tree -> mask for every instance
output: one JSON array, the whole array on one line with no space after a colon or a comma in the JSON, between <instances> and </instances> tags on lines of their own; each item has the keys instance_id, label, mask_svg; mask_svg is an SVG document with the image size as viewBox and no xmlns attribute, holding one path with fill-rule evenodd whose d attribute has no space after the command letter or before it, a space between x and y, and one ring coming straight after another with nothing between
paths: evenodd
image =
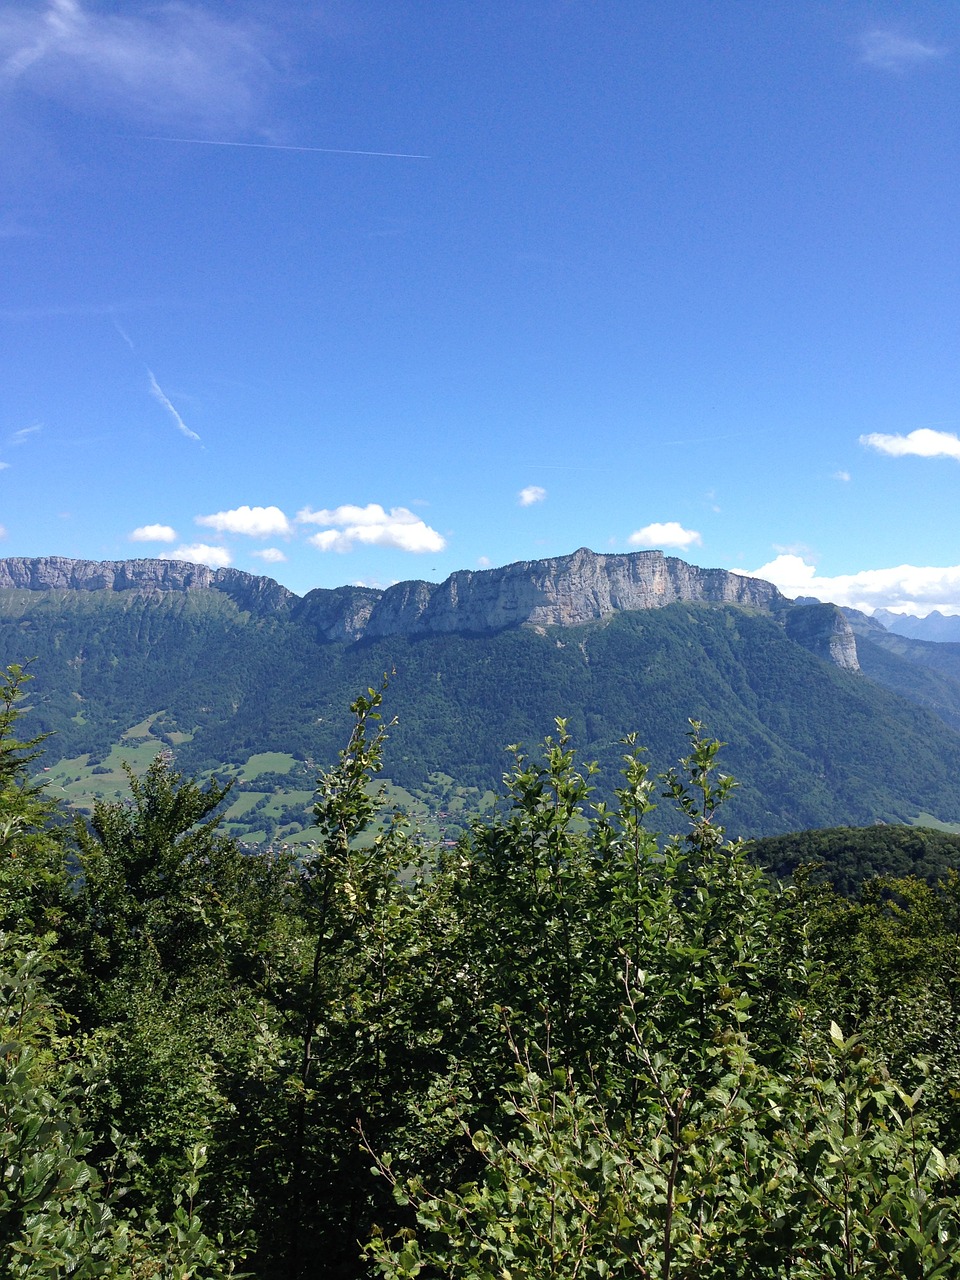
<instances>
[{"instance_id":1,"label":"tree","mask_svg":"<svg viewBox=\"0 0 960 1280\"><path fill-rule=\"evenodd\" d=\"M191 1152L204 1148L207 1180L219 1226L236 1243L247 1238L264 1203L255 1196L258 1160L252 1138L265 1090L258 1088L265 1043L276 1051L277 1019L267 1001L278 918L283 915L290 860L280 857L247 857L236 842L220 833L216 812L230 788L184 779L161 753L140 778L129 770L130 802L99 802L89 823L76 819L76 879L65 930L73 954L64 997L80 1031L101 1047L110 1086L100 1105L99 1132L122 1131L140 1152L129 1198L134 1207L153 1206L163 1214L173 1213L184 1179L192 1177Z\"/></svg>"},{"instance_id":2,"label":"tree","mask_svg":"<svg viewBox=\"0 0 960 1280\"><path fill-rule=\"evenodd\" d=\"M30 776L29 767L38 756L45 734L22 740L18 735L19 721L24 712L27 685L31 678L22 666L14 664L0 673L0 930L34 938L57 931L63 904L65 875L62 822L56 805Z\"/></svg>"},{"instance_id":3,"label":"tree","mask_svg":"<svg viewBox=\"0 0 960 1280\"><path fill-rule=\"evenodd\" d=\"M579 874L607 891L579 890L566 906L606 902L606 914L591 917L585 932L620 941L616 975L602 968L591 973L598 985L615 980L620 994L593 1003L605 1016L582 1027L573 1054L565 1035L554 1040L548 1007L504 1010L515 1080L501 1092L499 1111L482 1124L462 1123L478 1171L471 1179L439 1185L397 1169L392 1153L379 1154L378 1167L416 1221L396 1233L376 1232L367 1254L387 1280L429 1275L491 1280L532 1275L559 1279L627 1275L652 1280L738 1280L747 1272L760 1280L824 1280L828 1277L947 1276L960 1264L957 1236L957 1164L937 1147L935 1116L923 1106L923 1090L909 1095L895 1085L858 1037L848 1038L816 1008L792 891L780 891L747 861L743 845L725 841L716 813L732 782L716 772L719 746L693 724L690 755L661 781L689 828L655 853L637 825L653 805L648 781L635 751L629 755L619 812L598 811L584 834L593 862L576 850ZM562 742L548 745L546 774L524 769L522 786L537 815L544 794L584 797L583 782ZM512 850L522 883L530 860L530 823L521 821L512 846L495 846L506 866ZM557 826L548 822L546 875L526 879L534 896L557 869ZM566 992L563 949L549 960ZM550 955L550 930L539 932Z\"/></svg>"},{"instance_id":4,"label":"tree","mask_svg":"<svg viewBox=\"0 0 960 1280\"><path fill-rule=\"evenodd\" d=\"M303 927L303 966L299 1000L298 1071L286 1081L291 1101L287 1145L289 1188L284 1219L289 1228L284 1275L356 1276L362 1244L376 1218L394 1207L382 1181L373 1177L360 1138L405 1149L414 1162L434 1163L451 1123L437 1125L438 1099L450 1069L450 1046L442 1034L449 1012L446 959L457 919L449 901L442 861L428 868L398 814L381 827L375 821L381 803L377 781L387 731L381 721L382 690L370 689L351 705L355 725L335 767L320 774L314 811L319 839L302 858L298 909Z\"/></svg>"}]
</instances>

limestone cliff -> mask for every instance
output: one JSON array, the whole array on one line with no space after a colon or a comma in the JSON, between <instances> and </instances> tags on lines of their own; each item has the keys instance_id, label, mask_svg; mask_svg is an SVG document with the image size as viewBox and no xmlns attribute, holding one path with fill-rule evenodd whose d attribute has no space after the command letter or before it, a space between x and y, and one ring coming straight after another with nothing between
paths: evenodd
<instances>
[{"instance_id":1,"label":"limestone cliff","mask_svg":"<svg viewBox=\"0 0 960 1280\"><path fill-rule=\"evenodd\" d=\"M299 597L271 579L228 568L213 570L205 565L181 561L154 559L94 562L56 556L36 558L0 558L0 589L24 589L34 591L128 591L146 594L211 589L218 590L231 597L241 609L258 614L283 612Z\"/></svg>"},{"instance_id":2,"label":"limestone cliff","mask_svg":"<svg viewBox=\"0 0 960 1280\"><path fill-rule=\"evenodd\" d=\"M653 550L617 556L598 554L583 548L567 556L513 564L490 570L456 572L439 585L420 581L398 583L375 596L366 590L361 609L357 596L348 589L310 592L303 600L302 612L324 628L329 639L356 639L400 634L415 635L460 632L484 633L520 625L575 626L622 611L654 608L681 601L733 604L774 612L788 603L772 584L717 569L701 569Z\"/></svg>"},{"instance_id":3,"label":"limestone cliff","mask_svg":"<svg viewBox=\"0 0 960 1280\"><path fill-rule=\"evenodd\" d=\"M842 669L859 671L855 634L842 610L835 604L795 604L782 615L787 635L798 644Z\"/></svg>"},{"instance_id":4,"label":"limestone cliff","mask_svg":"<svg viewBox=\"0 0 960 1280\"><path fill-rule=\"evenodd\" d=\"M37 558L9 558L0 560L0 588L16 588L32 590L99 590L116 591L136 589L164 591L181 591L196 587L211 587L216 573L206 566L192 563L155 559L97 562L52 556Z\"/></svg>"}]
</instances>

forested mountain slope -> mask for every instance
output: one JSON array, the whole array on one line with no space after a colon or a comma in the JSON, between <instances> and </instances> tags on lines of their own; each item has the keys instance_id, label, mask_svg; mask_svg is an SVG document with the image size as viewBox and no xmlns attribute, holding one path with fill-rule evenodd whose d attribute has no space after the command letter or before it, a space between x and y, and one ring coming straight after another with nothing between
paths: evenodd
<instances>
[{"instance_id":1,"label":"forested mountain slope","mask_svg":"<svg viewBox=\"0 0 960 1280\"><path fill-rule=\"evenodd\" d=\"M578 552L574 556L468 575L442 585L400 584L384 593L349 587L299 598L267 579L156 560L92 566L81 562L0 562L0 604L0 663L33 658L34 726L57 735L47 744L47 762L83 756L92 766L133 726L144 724L143 737L174 750L178 766L189 772L242 764L255 753L280 752L312 763L332 759L347 733L349 703L358 691L389 677L386 711L398 717L386 751L385 772L401 786L415 788L436 771L480 789L496 785L508 763L507 744L539 742L564 715L583 758L599 760L601 793L615 785L623 735L636 730L657 770L681 755L691 717L730 744L724 761L741 783L726 814L732 830L752 835L877 820L911 821L924 810L947 822L960 819L960 737L941 720L857 671L851 629L832 605L793 606L769 585L650 554L617 557ZM912 666L904 663L900 685L907 693Z\"/></svg>"},{"instance_id":2,"label":"forested mountain slope","mask_svg":"<svg viewBox=\"0 0 960 1280\"><path fill-rule=\"evenodd\" d=\"M450 851L389 822L371 852L382 741L378 693L356 699L349 745L324 773L315 795L315 847L306 859L280 846L253 856L218 825L222 788L186 780L161 756L130 778L127 792L71 826L26 773L33 744L19 735L24 677L0 672L0 969L4 1185L0 1256L10 1280L187 1277L199 1280L423 1280L424 1276L601 1280L608 1276L781 1280L957 1276L960 1259L960 1045L957 1034L957 877L930 886L914 878L869 882L850 899L816 883L782 887L749 862L745 846L725 840L721 744L693 731L660 799L640 749L628 751L618 804L597 812L564 735L506 776L500 804Z\"/></svg>"}]
</instances>

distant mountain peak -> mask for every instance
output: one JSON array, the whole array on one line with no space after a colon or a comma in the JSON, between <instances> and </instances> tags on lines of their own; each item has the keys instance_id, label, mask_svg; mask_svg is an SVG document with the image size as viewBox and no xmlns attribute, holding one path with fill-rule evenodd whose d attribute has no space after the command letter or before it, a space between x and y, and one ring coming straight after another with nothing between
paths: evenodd
<instances>
[{"instance_id":1,"label":"distant mountain peak","mask_svg":"<svg viewBox=\"0 0 960 1280\"><path fill-rule=\"evenodd\" d=\"M897 613L884 609L877 609L874 615L889 632L908 638L940 643L960 643L960 616L946 615L936 609L923 617Z\"/></svg>"}]
</instances>

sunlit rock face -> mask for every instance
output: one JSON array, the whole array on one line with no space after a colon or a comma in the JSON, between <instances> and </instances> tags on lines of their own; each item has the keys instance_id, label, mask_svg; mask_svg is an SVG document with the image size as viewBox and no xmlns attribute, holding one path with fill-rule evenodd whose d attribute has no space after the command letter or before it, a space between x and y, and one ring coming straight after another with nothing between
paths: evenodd
<instances>
[{"instance_id":1,"label":"sunlit rock face","mask_svg":"<svg viewBox=\"0 0 960 1280\"><path fill-rule=\"evenodd\" d=\"M284 612L299 598L274 580L230 568L212 569L205 565L182 561L147 558L134 560L94 562L55 557L0 559L0 589L59 590L158 593L213 589L230 596L241 609L259 614Z\"/></svg>"},{"instance_id":2,"label":"sunlit rock face","mask_svg":"<svg viewBox=\"0 0 960 1280\"><path fill-rule=\"evenodd\" d=\"M575 626L622 611L654 608L681 601L700 601L748 605L768 611L786 601L773 585L720 570L703 570L655 550L623 555L602 555L582 548L569 556L517 563L496 569L456 572L441 584L401 583L387 589L367 620L366 635L496 631L518 625Z\"/></svg>"},{"instance_id":3,"label":"sunlit rock face","mask_svg":"<svg viewBox=\"0 0 960 1280\"><path fill-rule=\"evenodd\" d=\"M789 638L820 657L845 670L856 671L860 669L857 655L855 634L849 622L839 607L833 604L816 604L794 605L784 612L783 617L785 629Z\"/></svg>"},{"instance_id":4,"label":"sunlit rock face","mask_svg":"<svg viewBox=\"0 0 960 1280\"><path fill-rule=\"evenodd\" d=\"M34 590L100 590L115 591L137 589L164 591L181 591L196 587L206 588L214 584L215 572L206 566L185 562L154 559L96 562L54 556L38 558L9 558L0 560L0 588L14 588Z\"/></svg>"}]
</instances>

